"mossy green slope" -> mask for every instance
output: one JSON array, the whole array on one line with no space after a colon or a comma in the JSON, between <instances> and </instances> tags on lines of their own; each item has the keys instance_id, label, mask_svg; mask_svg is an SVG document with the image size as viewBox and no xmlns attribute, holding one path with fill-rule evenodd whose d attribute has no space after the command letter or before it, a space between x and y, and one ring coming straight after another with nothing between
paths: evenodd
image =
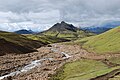
<instances>
[{"instance_id":1,"label":"mossy green slope","mask_svg":"<svg viewBox=\"0 0 120 80\"><path fill-rule=\"evenodd\" d=\"M86 38L81 40L77 40L77 43L82 43L83 44L83 48L84 48L91 52L94 52L102 54L105 53L120 53L120 26L116 28L115 28L104 33L93 37Z\"/></svg>"},{"instance_id":2,"label":"mossy green slope","mask_svg":"<svg viewBox=\"0 0 120 80\"><path fill-rule=\"evenodd\" d=\"M52 31L48 31L43 33L45 35L54 37L67 39L72 40L74 40L78 38L82 38L90 36L94 35L92 34L94 33L85 32L81 30L79 30L75 32L67 31L59 32L55 31L57 32Z\"/></svg>"},{"instance_id":3,"label":"mossy green slope","mask_svg":"<svg viewBox=\"0 0 120 80\"><path fill-rule=\"evenodd\" d=\"M29 52L36 51L36 48L38 48L46 44L47 43L41 42L43 41L38 41L30 39L29 40L26 36L20 35L13 33L8 32L0 31L0 55L2 55L12 53L28 53Z\"/></svg>"},{"instance_id":4,"label":"mossy green slope","mask_svg":"<svg viewBox=\"0 0 120 80\"><path fill-rule=\"evenodd\" d=\"M58 73L52 77L51 78L50 80L90 80L91 78L95 78L95 77L103 75L108 73L116 69L120 68L119 66L117 67L111 67L111 68L106 65L100 61L86 59L82 59L84 60L81 60L70 63L65 64L59 71L58 69Z\"/></svg>"},{"instance_id":5,"label":"mossy green slope","mask_svg":"<svg viewBox=\"0 0 120 80\"><path fill-rule=\"evenodd\" d=\"M41 41L45 43L51 44L52 43L56 43L63 42L70 41L70 40L56 37L52 36L44 35L26 35L26 37L31 39Z\"/></svg>"}]
</instances>

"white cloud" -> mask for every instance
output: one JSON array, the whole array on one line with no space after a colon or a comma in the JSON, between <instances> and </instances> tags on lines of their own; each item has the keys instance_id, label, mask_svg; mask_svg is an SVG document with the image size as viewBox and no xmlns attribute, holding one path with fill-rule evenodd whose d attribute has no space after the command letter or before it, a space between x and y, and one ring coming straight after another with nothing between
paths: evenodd
<instances>
[{"instance_id":1,"label":"white cloud","mask_svg":"<svg viewBox=\"0 0 120 80\"><path fill-rule=\"evenodd\" d=\"M36 24L32 22L23 22L19 23L1 23L0 26L0 30L9 31L11 32L22 29L32 30L37 32L49 29L52 25L53 24Z\"/></svg>"},{"instance_id":2,"label":"white cloud","mask_svg":"<svg viewBox=\"0 0 120 80\"><path fill-rule=\"evenodd\" d=\"M102 22L111 20L115 21L119 20L120 22L120 4L119 6L120 0L8 0L0 0L0 29L3 30L7 30L12 31L10 30L15 30L23 28L30 28L34 30L43 30L47 28L51 25L55 23L63 20L68 22L73 23L78 26L90 26L96 24L102 23ZM3 26L6 27L8 28L3 28ZM29 24L27 23L28 21L29 23ZM36 27L37 25L37 29ZM12 29L13 28L15 29Z\"/></svg>"}]
</instances>

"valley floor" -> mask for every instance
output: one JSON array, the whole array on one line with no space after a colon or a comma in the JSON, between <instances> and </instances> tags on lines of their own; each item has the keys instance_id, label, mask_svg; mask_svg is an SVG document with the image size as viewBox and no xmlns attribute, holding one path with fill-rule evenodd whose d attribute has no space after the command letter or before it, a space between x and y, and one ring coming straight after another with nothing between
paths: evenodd
<instances>
[{"instance_id":1,"label":"valley floor","mask_svg":"<svg viewBox=\"0 0 120 80\"><path fill-rule=\"evenodd\" d=\"M1 56L0 57L0 76L6 75L12 72L14 72L18 70L20 70L25 66L29 64L33 61L42 59L51 58L53 59L51 60L45 60L40 63L41 65L38 66L26 72L21 73L17 75L11 76L13 77L4 78L4 80L13 80L11 79L18 80L46 80L50 79L55 80L59 80L62 76L60 75L60 78L57 79L53 78L49 78L52 77L57 77L52 74L55 74L59 68L61 68L64 64L67 65L66 62L67 64L72 66L75 64L71 65L73 62L74 64L74 62L80 65L81 64L82 66L82 63L85 65L87 64L89 60L91 60L91 64L93 62L92 61L96 63L97 61L100 62L100 65L104 65L105 66L100 69L108 69L106 73L104 70L101 74L100 72L99 75L90 77L88 78L89 75L87 73L87 79L76 79L78 78L65 79L67 77L72 77L69 75L70 76L66 75L64 77L64 80L90 80L88 79L94 80L116 80L115 77L120 75L119 68L120 70L119 64L112 62L111 62L108 60L114 57L120 57L120 54L115 54L97 55L94 53L90 53L85 50L82 49L81 46L80 46L76 44L72 45L64 43L58 43L54 44L50 44L52 45L42 47L38 49L38 52L35 52L26 54L22 54L16 55L12 54ZM77 61L81 62L80 61L83 60L88 60L88 61L84 61L87 63L82 62L80 63L76 62ZM68 59L67 56L65 59L65 55L60 53L65 53L68 55ZM72 68L73 69L78 67L78 65L77 65ZM65 66L69 69L70 66ZM80 75L83 74L82 71ZM110 75L112 73L115 75ZM107 78L103 78L106 76L107 76ZM61 73L61 74L65 74L66 73ZM82 67L86 67L87 66L84 66ZM95 64L93 64L90 65L94 65ZM106 75L110 74L109 75L109 76ZM78 71L79 72L80 68ZM119 80L120 80L120 78L118 79ZM90 62L88 63L90 64ZM99 70L98 68L97 70ZM111 78L112 76L112 79Z\"/></svg>"}]
</instances>

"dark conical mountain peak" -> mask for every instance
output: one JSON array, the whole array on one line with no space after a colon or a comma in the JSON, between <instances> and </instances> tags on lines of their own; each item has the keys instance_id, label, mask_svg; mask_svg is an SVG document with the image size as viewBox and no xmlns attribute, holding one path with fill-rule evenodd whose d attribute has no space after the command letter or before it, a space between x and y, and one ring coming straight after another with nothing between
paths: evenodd
<instances>
[{"instance_id":1,"label":"dark conical mountain peak","mask_svg":"<svg viewBox=\"0 0 120 80\"><path fill-rule=\"evenodd\" d=\"M66 22L62 21L61 23L57 23L54 25L52 26L54 27L59 26L60 27L64 27L60 25L68 25Z\"/></svg>"},{"instance_id":2,"label":"dark conical mountain peak","mask_svg":"<svg viewBox=\"0 0 120 80\"><path fill-rule=\"evenodd\" d=\"M55 26L59 26L61 24L59 23L54 24L56 25L52 25Z\"/></svg>"},{"instance_id":3,"label":"dark conical mountain peak","mask_svg":"<svg viewBox=\"0 0 120 80\"><path fill-rule=\"evenodd\" d=\"M75 31L80 30L76 27L75 27L71 24L65 23L67 22L62 21L61 23L57 23L51 27L48 31L55 31L59 32L66 31L72 31L77 32Z\"/></svg>"},{"instance_id":4,"label":"dark conical mountain peak","mask_svg":"<svg viewBox=\"0 0 120 80\"><path fill-rule=\"evenodd\" d=\"M66 22L64 21L62 21L61 24L66 24Z\"/></svg>"},{"instance_id":5,"label":"dark conical mountain peak","mask_svg":"<svg viewBox=\"0 0 120 80\"><path fill-rule=\"evenodd\" d=\"M89 34L89 33L78 28L71 24L65 23L67 22L61 21L63 22L57 23L54 25L49 29L45 31L39 33L37 33L41 35L52 36L60 38L69 39L67 40L72 40L78 38L87 37L85 36L89 36L92 34Z\"/></svg>"},{"instance_id":6,"label":"dark conical mountain peak","mask_svg":"<svg viewBox=\"0 0 120 80\"><path fill-rule=\"evenodd\" d=\"M67 23L63 21L59 24L61 24L61 27L64 27L72 25Z\"/></svg>"}]
</instances>

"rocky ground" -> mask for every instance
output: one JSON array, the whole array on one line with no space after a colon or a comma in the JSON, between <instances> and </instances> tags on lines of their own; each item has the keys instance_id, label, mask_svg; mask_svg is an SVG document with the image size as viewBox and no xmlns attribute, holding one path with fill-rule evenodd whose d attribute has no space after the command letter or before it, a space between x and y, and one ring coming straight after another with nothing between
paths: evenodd
<instances>
[{"instance_id":1,"label":"rocky ground","mask_svg":"<svg viewBox=\"0 0 120 80\"><path fill-rule=\"evenodd\" d=\"M104 59L114 56L118 56L120 54L113 55L109 54L105 55L97 55L94 53L90 53L85 50L83 50L80 46L75 44L76 45L67 45L62 43L59 43L55 44L51 44L51 46L49 45L50 46L45 46L38 49L38 52L35 52L26 54L12 55L13 54L8 55L0 56L0 76L2 76L11 73L9 72L13 72L20 69L31 62L35 60L38 60L42 58L53 58L53 60L46 60L41 63L41 65L36 67L31 70L27 71L29 72L18 74L20 75L16 75L12 77L5 78L4 80L48 80L50 75L54 74L56 70L57 69L61 67L61 66L67 62L78 60L82 58L97 59L97 60L101 59L105 60ZM64 55L59 53L64 52L67 54L71 56L71 57L67 59L63 59ZM50 50L53 49L58 50L57 52Z\"/></svg>"},{"instance_id":2,"label":"rocky ground","mask_svg":"<svg viewBox=\"0 0 120 80\"><path fill-rule=\"evenodd\" d=\"M11 73L9 72L13 72L19 69L20 69L26 65L35 60L38 60L42 58L53 58L53 60L51 61L47 60L47 61L42 62L42 65L38 66L31 70L25 73L20 74L13 77L11 77L17 80L47 80L49 77L49 75L53 74L55 71L57 69L63 65L65 63L69 61L71 61L75 60L80 59L80 56L83 55L87 55L88 53L82 50L81 50L80 46L76 45L72 46L74 45L70 45L56 44L52 44L51 46L47 46L39 48L38 51L39 52L35 52L27 54L11 55L13 54L2 56L0 56L0 76L2 76ZM65 56L64 55L59 53L64 52L71 56L71 58L67 59L61 59ZM51 50L53 48L57 50L59 51L57 52L55 52Z\"/></svg>"}]
</instances>

